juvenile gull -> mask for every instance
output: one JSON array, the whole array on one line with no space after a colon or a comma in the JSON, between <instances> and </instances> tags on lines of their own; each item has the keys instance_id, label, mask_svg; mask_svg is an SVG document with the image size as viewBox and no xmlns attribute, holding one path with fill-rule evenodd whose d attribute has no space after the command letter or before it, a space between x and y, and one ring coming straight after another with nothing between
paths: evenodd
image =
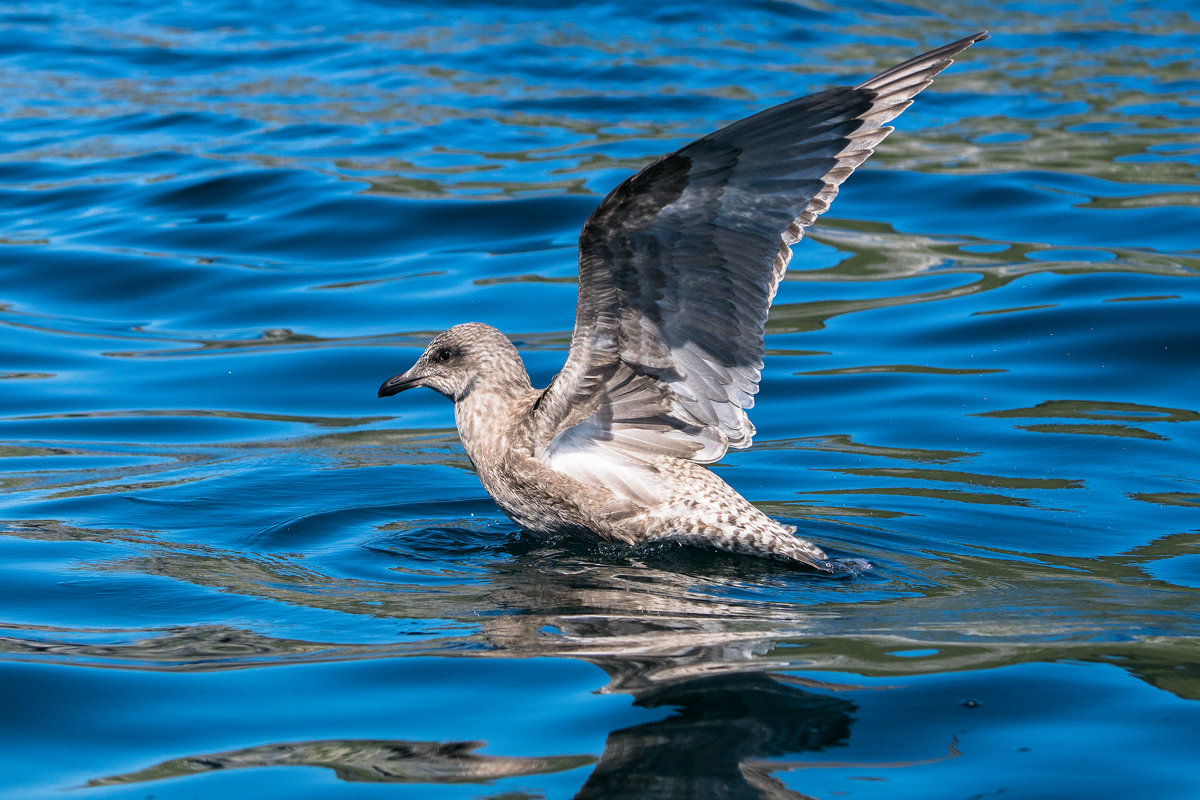
<instances>
[{"instance_id":1,"label":"juvenile gull","mask_svg":"<svg viewBox=\"0 0 1200 800\"><path fill-rule=\"evenodd\" d=\"M732 449L749 447L755 430L745 413L753 404L763 366L765 322L772 299L805 227L828 208L841 184L893 129L887 126L953 57L988 34L978 33L911 59L853 87L839 87L781 104L735 123L656 160L612 191L583 226L579 243L579 286L575 327L565 366L545 390L534 389L517 349L499 330L480 323L460 324L436 336L411 369L382 383L380 397L424 385L453 400L458 435L485 488L514 523L537 535L563 534L630 544L673 542L782 560L833 573L847 569L785 525L766 516L705 467Z\"/></svg>"}]
</instances>

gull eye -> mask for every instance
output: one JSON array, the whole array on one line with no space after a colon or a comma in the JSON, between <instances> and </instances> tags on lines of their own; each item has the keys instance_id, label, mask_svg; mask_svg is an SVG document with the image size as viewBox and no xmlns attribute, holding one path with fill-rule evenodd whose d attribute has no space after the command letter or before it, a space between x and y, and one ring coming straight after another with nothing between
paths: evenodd
<instances>
[{"instance_id":1,"label":"gull eye","mask_svg":"<svg viewBox=\"0 0 1200 800\"><path fill-rule=\"evenodd\" d=\"M441 347L433 353L433 360L438 363L446 363L453 359L459 353L451 348L447 347Z\"/></svg>"}]
</instances>

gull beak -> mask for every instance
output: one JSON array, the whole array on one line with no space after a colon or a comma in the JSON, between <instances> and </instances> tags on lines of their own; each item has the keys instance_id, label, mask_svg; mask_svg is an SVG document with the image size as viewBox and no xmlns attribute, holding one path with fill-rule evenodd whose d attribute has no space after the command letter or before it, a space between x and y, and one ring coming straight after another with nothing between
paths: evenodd
<instances>
[{"instance_id":1,"label":"gull beak","mask_svg":"<svg viewBox=\"0 0 1200 800\"><path fill-rule=\"evenodd\" d=\"M425 376L419 374L415 375L411 374L412 370L406 372L392 377L383 382L378 391L377 396L381 398L397 394L407 389L421 385L421 382Z\"/></svg>"}]
</instances>

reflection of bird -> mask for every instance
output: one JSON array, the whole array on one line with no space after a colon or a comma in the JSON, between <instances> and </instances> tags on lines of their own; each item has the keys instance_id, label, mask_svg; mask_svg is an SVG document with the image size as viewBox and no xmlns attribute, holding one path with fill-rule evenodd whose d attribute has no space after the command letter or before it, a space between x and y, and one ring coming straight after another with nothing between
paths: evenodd
<instances>
[{"instance_id":1,"label":"reflection of bird","mask_svg":"<svg viewBox=\"0 0 1200 800\"><path fill-rule=\"evenodd\" d=\"M592 757L579 755L520 757L475 754L484 742L433 742L394 740L353 740L347 739L272 743L236 750L170 759L143 770L88 780L86 787L108 786L146 782L222 770L256 767L324 767L334 770L339 779L349 782L447 784L469 782L480 783L516 776L526 776L572 769L592 763Z\"/></svg>"},{"instance_id":2,"label":"reflection of bird","mask_svg":"<svg viewBox=\"0 0 1200 800\"><path fill-rule=\"evenodd\" d=\"M773 774L772 760L782 756L817 751L844 743L849 737L856 705L840 697L796 689L763 672L712 675L648 686L636 694L635 704L647 708L672 708L676 712L669 717L610 732L601 758L574 799L637 797L652 797L658 800L803 800L806 796L787 788Z\"/></svg>"},{"instance_id":3,"label":"reflection of bird","mask_svg":"<svg viewBox=\"0 0 1200 800\"><path fill-rule=\"evenodd\" d=\"M457 426L465 449L488 492L517 524L536 534L567 534L628 543L670 541L797 562L830 572L842 569L816 546L792 535L795 529L768 518L702 464L717 460L730 448L747 448L755 431L746 414L757 392L764 352L764 326L769 306L804 228L826 210L844 180L892 129L887 126L955 55L987 35L980 33L926 53L853 87L840 87L788 102L735 123L659 159L616 188L590 217L581 232L579 294L574 334L565 367L544 391L534 390L517 350L499 330L477 323L458 325L437 336L411 369L384 382L380 397L418 386L431 387L454 401Z\"/></svg>"},{"instance_id":4,"label":"reflection of bird","mask_svg":"<svg viewBox=\"0 0 1200 800\"><path fill-rule=\"evenodd\" d=\"M855 706L848 700L796 689L762 672L708 676L650 686L637 695L636 704L648 708L672 708L675 713L657 720L610 732L600 759L574 798L655 797L663 800L723 798L801 800L804 796L788 789L772 774L778 756L824 749L847 740ZM483 741L332 740L269 743L230 751L200 754L167 760L137 771L92 778L83 788L129 785L227 770L260 767L324 767L346 782L444 785L487 782L574 770L598 761L590 755L504 756L476 753ZM462 721L469 726L476 723L468 716Z\"/></svg>"}]
</instances>

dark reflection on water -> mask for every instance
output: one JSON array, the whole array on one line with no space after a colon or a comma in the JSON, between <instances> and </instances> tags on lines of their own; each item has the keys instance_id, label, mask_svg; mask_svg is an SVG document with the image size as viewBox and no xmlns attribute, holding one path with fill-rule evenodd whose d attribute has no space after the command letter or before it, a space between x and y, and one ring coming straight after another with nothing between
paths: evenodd
<instances>
[{"instance_id":1,"label":"dark reflection on water","mask_svg":"<svg viewBox=\"0 0 1200 800\"><path fill-rule=\"evenodd\" d=\"M760 672L709 677L649 688L635 695L637 704L650 708L672 706L677 712L665 720L611 732L603 756L576 797L591 798L649 796L672 798L719 798L804 797L789 790L771 775L772 768L764 759L816 750L841 743L848 738L854 704L837 698L808 693L782 683Z\"/></svg>"}]
</instances>

